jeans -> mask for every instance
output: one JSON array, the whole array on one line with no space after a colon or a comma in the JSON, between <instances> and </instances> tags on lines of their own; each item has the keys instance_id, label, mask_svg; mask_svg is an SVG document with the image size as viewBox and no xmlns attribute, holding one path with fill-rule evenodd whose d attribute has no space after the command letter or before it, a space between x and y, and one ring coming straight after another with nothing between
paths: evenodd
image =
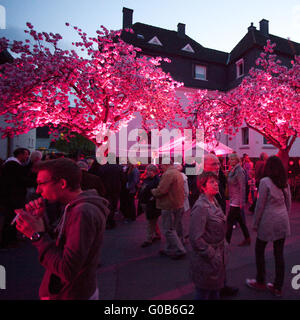
<instances>
[{"instance_id":1,"label":"jeans","mask_svg":"<svg viewBox=\"0 0 300 320\"><path fill-rule=\"evenodd\" d=\"M239 223L245 239L247 239L250 237L248 229L241 215L241 211L240 207L236 207L230 206L230 207L227 220L227 224L226 239L228 243L230 243L232 235L233 225L237 222Z\"/></svg>"},{"instance_id":2,"label":"jeans","mask_svg":"<svg viewBox=\"0 0 300 320\"><path fill-rule=\"evenodd\" d=\"M220 291L218 290L213 290L201 289L196 287L195 300L219 300L220 298Z\"/></svg>"},{"instance_id":3,"label":"jeans","mask_svg":"<svg viewBox=\"0 0 300 320\"><path fill-rule=\"evenodd\" d=\"M163 231L166 241L165 246L165 250L166 254L171 255L183 254L187 253L183 245L178 236L177 231L176 231L182 217L182 214L183 208L179 208L181 209L166 210L162 210L161 214L162 226Z\"/></svg>"},{"instance_id":4,"label":"jeans","mask_svg":"<svg viewBox=\"0 0 300 320\"><path fill-rule=\"evenodd\" d=\"M285 266L283 253L284 249L284 245L285 239L280 239L273 242L273 252L275 260L275 276L274 287L279 290L282 288L284 280ZM256 264L257 272L256 281L259 283L265 283L265 257L264 255L267 242L261 240L257 237L255 246Z\"/></svg>"},{"instance_id":5,"label":"jeans","mask_svg":"<svg viewBox=\"0 0 300 320\"><path fill-rule=\"evenodd\" d=\"M160 237L160 232L158 224L158 221L159 217L158 217L151 219L147 219L147 241L152 242L153 238L156 237Z\"/></svg>"}]
</instances>

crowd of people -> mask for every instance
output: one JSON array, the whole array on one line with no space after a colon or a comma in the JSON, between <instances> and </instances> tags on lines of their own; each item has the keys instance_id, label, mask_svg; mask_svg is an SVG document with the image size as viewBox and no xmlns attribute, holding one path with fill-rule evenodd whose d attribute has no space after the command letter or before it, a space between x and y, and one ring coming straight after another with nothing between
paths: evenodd
<instances>
[{"instance_id":1,"label":"crowd of people","mask_svg":"<svg viewBox=\"0 0 300 320\"><path fill-rule=\"evenodd\" d=\"M284 279L284 242L290 231L288 215L291 207L291 196L285 170L279 158L275 156L268 157L264 152L255 166L246 153L241 160L235 152L228 156L229 169L225 171L216 154L210 153L205 155L202 164L203 169L200 175L185 175L185 169L190 166L172 162L160 165L149 164L143 173L134 165L105 164L101 166L93 156L79 159L68 158L61 154L50 158L37 151L31 152L25 148L17 148L12 156L1 164L0 175L0 249L15 247L23 236L29 238L38 251L40 262L46 270L40 289L40 299L99 299L96 271L105 229L116 228L116 213L121 212L124 223L133 223L139 214L144 213L146 217L145 239L140 245L145 248L164 237L163 246L159 253L173 260L183 259L190 250L190 274L196 290L195 299L217 299L225 295L236 295L239 289L229 286L226 275L226 246L231 245L232 231L239 225L244 237L239 246L249 246L251 242L250 233L245 218L246 204L249 203L249 213L254 215L254 224L251 228L258 233L255 244L255 255L257 271L256 278L246 279L246 286L256 290L268 290L276 296L281 296ZM265 269L264 252L268 242L273 242L275 262L275 278L273 283L265 283ZM190 214L190 225L187 231L182 222L183 216Z\"/></svg>"}]
</instances>

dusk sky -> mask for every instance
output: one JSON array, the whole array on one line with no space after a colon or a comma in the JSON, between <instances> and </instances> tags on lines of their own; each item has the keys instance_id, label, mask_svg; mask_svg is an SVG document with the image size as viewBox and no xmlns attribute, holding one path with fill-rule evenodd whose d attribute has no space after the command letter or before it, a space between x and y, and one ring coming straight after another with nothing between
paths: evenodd
<instances>
[{"instance_id":1,"label":"dusk sky","mask_svg":"<svg viewBox=\"0 0 300 320\"><path fill-rule=\"evenodd\" d=\"M274 35L300 42L300 0L253 0L245 2L234 0L213 0L209 1L197 0L188 0L184 1L172 0L87 0L83 1L69 0L0 0L0 28L5 21L5 28L0 30L0 37L4 36L12 40L23 40L25 35L23 31L26 26L26 22L31 22L37 31L60 33L64 39L64 46L69 47L71 42L77 39L75 33L65 26L65 21L80 27L89 35L94 36L97 29L102 25L109 29L117 30L122 28L122 8L126 7L134 10L133 17L133 22L140 22L175 31L179 22L186 24L186 34L205 47L223 51L230 52L246 33L252 21L259 30L259 22L262 18L269 20L269 32Z\"/></svg>"}]
</instances>

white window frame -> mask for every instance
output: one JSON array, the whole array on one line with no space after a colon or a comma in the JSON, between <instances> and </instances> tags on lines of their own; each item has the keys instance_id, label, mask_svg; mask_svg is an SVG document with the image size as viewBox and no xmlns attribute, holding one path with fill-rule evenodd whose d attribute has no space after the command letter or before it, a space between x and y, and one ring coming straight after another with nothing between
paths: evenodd
<instances>
[{"instance_id":1,"label":"white window frame","mask_svg":"<svg viewBox=\"0 0 300 320\"><path fill-rule=\"evenodd\" d=\"M194 67L194 79L198 80L207 81L207 67L199 64L195 64ZM202 68L204 71L204 73L199 74L199 73L197 74L196 69L197 71L197 67ZM204 75L204 79L203 77L198 77L197 75Z\"/></svg>"},{"instance_id":2,"label":"white window frame","mask_svg":"<svg viewBox=\"0 0 300 320\"><path fill-rule=\"evenodd\" d=\"M240 77L244 76L244 60L243 58L239 60L236 63L236 78L240 78ZM242 74L240 71L240 67L242 64Z\"/></svg>"}]
</instances>

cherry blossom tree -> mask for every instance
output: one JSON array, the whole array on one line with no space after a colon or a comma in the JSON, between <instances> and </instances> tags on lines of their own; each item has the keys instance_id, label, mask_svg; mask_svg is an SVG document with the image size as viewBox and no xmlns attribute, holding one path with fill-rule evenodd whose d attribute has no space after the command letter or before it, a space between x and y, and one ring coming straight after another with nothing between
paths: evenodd
<instances>
[{"instance_id":1,"label":"cherry blossom tree","mask_svg":"<svg viewBox=\"0 0 300 320\"><path fill-rule=\"evenodd\" d=\"M183 84L174 81L169 74L164 73L160 67L163 58L147 58L140 55L140 50L124 42L120 37L122 31L110 31L102 26L95 37L90 37L77 27L73 27L78 34L80 41L72 43L74 50L63 50L59 45L62 38L59 34L37 32L31 24L27 23L28 29L24 31L30 37L24 41L15 41L11 43L5 38L0 39L0 51L8 48L16 56L13 62L4 64L0 68L0 115L4 116L8 126L1 129L3 136L27 133L33 128L47 126L51 127L55 137L59 137L61 132L73 132L82 135L98 146L102 144L108 131L115 132L135 117L137 112L141 114L144 127L149 128L156 126L163 127L180 125L175 119L183 115L175 90ZM170 62L167 58L163 61Z\"/></svg>"},{"instance_id":2,"label":"cherry blossom tree","mask_svg":"<svg viewBox=\"0 0 300 320\"><path fill-rule=\"evenodd\" d=\"M281 62L274 53L274 49L275 45L268 41L256 63L257 67L250 70L249 75L245 77L239 86L227 93L215 92L199 91L195 94L189 96L190 102L189 113L195 115L196 126L205 130L207 140L212 141L216 138L216 133L222 131L230 135L234 135L238 132L238 128L244 123L249 127L265 137L267 141L279 149L278 155L287 167L288 155L290 150L300 132L300 60L299 56L292 61L290 68L283 66Z\"/></svg>"}]
</instances>

